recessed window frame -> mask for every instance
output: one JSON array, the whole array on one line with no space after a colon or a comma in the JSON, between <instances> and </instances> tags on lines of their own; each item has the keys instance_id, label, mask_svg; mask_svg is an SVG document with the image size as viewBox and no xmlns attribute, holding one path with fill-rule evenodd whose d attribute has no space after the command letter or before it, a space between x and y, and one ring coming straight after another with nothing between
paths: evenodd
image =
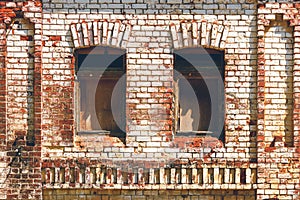
<instances>
[{"instance_id":1,"label":"recessed window frame","mask_svg":"<svg viewBox=\"0 0 300 200\"><path fill-rule=\"evenodd\" d=\"M189 80L204 79L195 68L191 71L189 71L189 67L185 68L181 66L185 63L189 63L189 65L193 67L193 65L179 55L187 54L210 55L213 62L215 62L218 68L223 81L221 84L225 85L225 52L221 50L217 50L208 48L186 48L177 50L173 51L174 59L174 115L173 130L176 135L185 136L193 135L212 134L206 130L200 130L184 131L180 131L180 126L179 122L180 118L179 109L180 109L178 104L180 100L175 98L178 94L178 90L181 88L176 88L177 81L175 75L175 70L181 74L185 79ZM223 120L219 120L224 122L223 127L221 134L216 133L211 136L218 135L220 140L225 141L225 97L219 99L224 99L221 106L218 106L218 109L224 109L220 113L224 112ZM215 78L212 76L206 76L206 79L212 80ZM196 55L195 58L199 59ZM214 57L213 55L219 55ZM180 61L182 63L179 63L179 59ZM196 67L201 67L200 65ZM198 102L200 100L197 98ZM217 78L214 79L217 80ZM190 81L189 82L191 85Z\"/></svg>"},{"instance_id":2,"label":"recessed window frame","mask_svg":"<svg viewBox=\"0 0 300 200\"><path fill-rule=\"evenodd\" d=\"M124 75L126 74L126 50L124 49L107 46L98 46L96 47L83 48L75 50L75 72L74 91L75 107L74 111L75 115L76 130L77 134L81 134L94 133L107 135L120 137L121 138L125 138L126 134L124 131L125 127L121 128L117 130L101 129L89 130L85 130L80 127L82 122L80 119L80 115L82 107L82 98L81 89L79 83L79 79L88 78L92 79L98 80L97 85L101 81L115 81L115 83ZM116 55L116 59L112 59L109 67L101 66L97 68L97 66L89 67L85 67L84 69L79 65L83 63L79 58L80 56L90 54L91 55L102 55L107 56L112 55ZM122 102L124 106L124 123L126 123L126 94L124 94L124 102ZM121 58L123 64L119 68L115 66L111 67L115 62L119 63ZM99 85L96 86L96 92L98 91ZM126 91L126 83L124 86ZM99 60L100 65L102 60ZM98 78L101 74L101 79ZM97 97L95 95L95 102ZM77 73L80 71L80 74Z\"/></svg>"}]
</instances>

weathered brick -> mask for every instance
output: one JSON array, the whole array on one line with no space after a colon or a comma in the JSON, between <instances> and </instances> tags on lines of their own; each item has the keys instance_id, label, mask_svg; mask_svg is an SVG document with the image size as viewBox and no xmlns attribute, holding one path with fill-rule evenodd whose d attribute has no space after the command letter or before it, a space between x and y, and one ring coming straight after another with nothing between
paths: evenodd
<instances>
[{"instance_id":1,"label":"weathered brick","mask_svg":"<svg viewBox=\"0 0 300 200\"><path fill-rule=\"evenodd\" d=\"M164 199L264 199L297 199L299 190L298 154L299 150L298 116L299 108L299 68L299 48L298 4L271 1L265 3L250 0L235 2L211 0L205 1L172 0L143 2L136 0L55 0L43 2L43 11L40 2L1 2L0 27L0 94L0 148L4 153L0 162L0 169L9 168L12 173L0 187L0 199L41 199L43 185L43 199L156 199L158 194ZM175 114L176 94L173 70L177 66L174 49L201 47L224 51L225 97L225 109L224 144L210 140L208 135L194 138L176 139L175 123L178 119ZM80 106L76 86L78 77L75 49L87 49L92 45L108 46L126 49L126 93L126 97L118 99L117 103L126 102L126 135L114 137L107 132L95 131L79 133L77 123L83 118L89 119L89 113L74 114ZM124 185L116 167L125 170L123 175L130 183ZM93 103L104 104L99 99L88 102L95 111ZM200 174L205 185L195 180ZM96 123L102 116L94 116L92 123ZM193 88L203 96L203 91L198 91L200 84ZM189 111L181 110L182 116L189 115ZM20 158L13 159L20 148ZM110 114L105 114L103 118L110 121ZM91 181L95 181L93 188L99 188L91 191ZM195 189L190 197L187 189ZM143 180L144 176L148 177L150 185ZM196 184L181 184L193 180ZM5 181L5 170L0 180ZM193 116L192 126L198 120ZM152 191L140 190L141 186ZM209 141L200 143L203 137ZM24 14L16 17L20 10ZM210 92L218 92L214 87ZM106 109L112 106L107 102ZM93 74L85 77L92 79ZM39 172L41 163L43 172ZM41 184L41 175L45 183ZM59 187L67 189L50 189ZM112 180L120 182L112 184ZM119 115L118 109L114 115Z\"/></svg>"}]
</instances>

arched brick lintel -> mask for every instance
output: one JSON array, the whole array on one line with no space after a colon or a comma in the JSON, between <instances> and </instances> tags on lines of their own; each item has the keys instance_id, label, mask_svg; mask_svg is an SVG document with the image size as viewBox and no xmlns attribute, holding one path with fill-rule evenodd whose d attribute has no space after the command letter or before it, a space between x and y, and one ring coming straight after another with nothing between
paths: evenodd
<instances>
[{"instance_id":1,"label":"arched brick lintel","mask_svg":"<svg viewBox=\"0 0 300 200\"><path fill-rule=\"evenodd\" d=\"M182 22L178 24L171 24L170 26L171 36L172 34L173 48L178 49L190 47L196 47L200 46L219 50L223 50L226 44L226 40L229 33L229 28L227 25L221 24L218 22L207 22L205 19L200 22Z\"/></svg>"},{"instance_id":2,"label":"arched brick lintel","mask_svg":"<svg viewBox=\"0 0 300 200\"><path fill-rule=\"evenodd\" d=\"M129 24L119 21L120 20L115 21L99 20L100 21L87 22L83 22L75 24L71 24L71 31L75 48L84 48L88 47L101 45L106 46L110 46L120 48L126 48L129 39L132 26Z\"/></svg>"}]
</instances>

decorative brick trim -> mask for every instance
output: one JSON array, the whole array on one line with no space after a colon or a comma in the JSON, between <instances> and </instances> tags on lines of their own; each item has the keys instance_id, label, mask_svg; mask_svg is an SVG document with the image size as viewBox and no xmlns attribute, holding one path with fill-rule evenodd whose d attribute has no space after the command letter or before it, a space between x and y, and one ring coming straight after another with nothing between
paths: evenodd
<instances>
[{"instance_id":1,"label":"decorative brick trim","mask_svg":"<svg viewBox=\"0 0 300 200\"><path fill-rule=\"evenodd\" d=\"M172 23L170 26L171 33L173 40L173 47L176 49L201 46L209 48L220 49L224 49L226 44L226 39L228 35L229 31L229 26L220 24L217 21L212 23L205 20L203 20L199 22L194 21L192 22L186 22L184 21L177 24Z\"/></svg>"},{"instance_id":2,"label":"decorative brick trim","mask_svg":"<svg viewBox=\"0 0 300 200\"><path fill-rule=\"evenodd\" d=\"M131 30L131 25L127 23L119 21L120 20L115 21L99 20L100 21L86 22L84 21L80 23L75 24L71 24L71 30L74 44L75 48L83 48L93 46L101 45L108 46L112 46L122 48L126 48L130 36Z\"/></svg>"},{"instance_id":3,"label":"decorative brick trim","mask_svg":"<svg viewBox=\"0 0 300 200\"><path fill-rule=\"evenodd\" d=\"M242 163L224 163L223 167L221 163L217 166L211 164L197 164L188 166L180 164L173 166L160 166L160 162L145 162L138 164L135 168L126 167L123 162L124 167L108 166L109 161L102 163L98 161L87 161L83 159L79 162L76 160L68 160L64 159L58 160L44 160L42 168L42 179L43 189L58 188L58 187L67 188L90 188L113 189L119 188L126 189L182 189L183 186L186 189L216 189L232 187L239 189L251 189L255 188L256 182L256 164Z\"/></svg>"}]
</instances>

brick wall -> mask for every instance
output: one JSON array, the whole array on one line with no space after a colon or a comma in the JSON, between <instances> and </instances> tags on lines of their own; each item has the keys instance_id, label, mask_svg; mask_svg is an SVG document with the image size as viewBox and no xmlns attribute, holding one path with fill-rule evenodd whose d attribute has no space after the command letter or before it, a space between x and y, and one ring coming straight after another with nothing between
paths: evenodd
<instances>
[{"instance_id":1,"label":"brick wall","mask_svg":"<svg viewBox=\"0 0 300 200\"><path fill-rule=\"evenodd\" d=\"M258 183L266 182L270 184L266 188L264 184L258 184L258 189L257 193L259 198L270 198L270 196L276 196L279 198L284 198L284 196L296 196L293 198L299 198L298 191L296 191L297 186L288 186L290 182L289 177L294 181L298 178L297 172L293 170L297 168L299 161L299 141L297 122L298 114L297 107L297 72L297 40L297 12L298 4L266 4L260 6L258 10L259 15L258 24L258 114L258 133L257 138L258 152L258 177L259 175ZM278 101L276 102L276 94L279 90L272 91L276 84L285 84L285 90L279 93L285 98L279 98L287 103L283 107ZM289 170L285 167L293 165L294 162L296 168ZM269 119L272 119L272 123L277 121L277 125L270 126ZM280 56L285 56L280 59L281 64L276 64ZM270 112L274 106L278 107L276 111ZM280 188L287 188L291 188L281 192ZM293 98L293 106L288 106ZM285 43L285 49L279 46ZM279 119L277 111L282 113ZM274 21L282 21L278 24ZM289 45L294 41L293 46ZM273 135L272 140L269 135ZM270 41L272 46L270 50ZM284 33L280 31L284 29ZM269 38L272 34L272 39ZM275 65L278 70L275 70ZM286 140L291 133L291 136ZM278 75L280 76L274 79ZM291 96L292 92L294 96Z\"/></svg>"},{"instance_id":2,"label":"brick wall","mask_svg":"<svg viewBox=\"0 0 300 200\"><path fill-rule=\"evenodd\" d=\"M1 125L4 134L2 140L1 181L1 199L37 199L41 197L41 183L40 179L41 175L40 169L41 159L40 161L41 149L39 126L40 118L38 118L39 106L39 96L37 83L40 81L36 70L41 62L37 43L39 42L38 20L41 16L41 4L37 2L20 2L16 3L12 2L1 2L1 12L2 32L1 36L3 48L1 56L2 64L1 68L3 77L1 91L3 95L1 110L3 114L2 119L6 120ZM35 20L31 20L34 16Z\"/></svg>"},{"instance_id":3,"label":"brick wall","mask_svg":"<svg viewBox=\"0 0 300 200\"><path fill-rule=\"evenodd\" d=\"M7 70L7 119L7 139L12 145L11 151L18 150L24 157L21 158L12 163L14 169L12 169L14 177L11 184L15 184L13 180L20 179L26 179L30 170L28 164L30 161L28 150L25 143L29 143L33 142L31 136L34 130L34 90L33 86L34 70L34 59L32 54L34 53L33 42L33 25L23 19L15 18L15 22L17 22L9 31L7 37L8 42L7 45L7 62L6 66ZM26 188L30 188L26 183L19 186ZM14 195L18 195L19 191L13 191Z\"/></svg>"},{"instance_id":4,"label":"brick wall","mask_svg":"<svg viewBox=\"0 0 300 200\"><path fill-rule=\"evenodd\" d=\"M1 94L0 103L0 147L1 151L0 168L0 199L136 199L152 199L156 195L173 199L299 199L299 135L298 68L299 4L283 1L255 2L251 0L239 1L201 0L197 1L173 0L151 1L127 0L102 1L86 0L55 0L39 2L0 2L0 90ZM179 136L174 132L175 112L173 75L175 50L200 47L224 51L225 73L224 85L225 99L225 127L224 140L209 136ZM124 49L126 53L126 142L121 138L95 133L78 133L76 121L76 61L75 50L94 46L107 46Z\"/></svg>"},{"instance_id":5,"label":"brick wall","mask_svg":"<svg viewBox=\"0 0 300 200\"><path fill-rule=\"evenodd\" d=\"M110 0L93 1L85 0L66 0L64 1L47 1L43 2L43 8L45 12L70 13L77 13L88 14L86 13L100 14L104 13L123 14L169 14L202 15L228 15L249 14L251 15L255 13L255 8L253 0L230 2L232 1L214 0L163 0L140 1L130 0L120 0L116 1Z\"/></svg>"},{"instance_id":6,"label":"brick wall","mask_svg":"<svg viewBox=\"0 0 300 200\"><path fill-rule=\"evenodd\" d=\"M292 84L293 80L293 76L292 72L293 66L293 45L292 28L287 26L287 22L282 20L284 22L280 24L275 24L273 20L270 25L270 27L265 34L265 48L266 64L267 62L265 75L266 93L267 93L265 101L269 102L267 107L266 105L265 118L265 125L266 123L265 132L266 142L272 142L275 137L282 137L287 146L292 146L293 142L292 111L293 113L293 88ZM282 83L278 81L282 79ZM268 141L269 137L272 141Z\"/></svg>"},{"instance_id":7,"label":"brick wall","mask_svg":"<svg viewBox=\"0 0 300 200\"><path fill-rule=\"evenodd\" d=\"M164 190L160 191L154 190L108 190L104 191L82 190L46 190L43 195L45 200L56 199L61 199L65 200L70 199L77 199L108 200L113 199L111 200L125 199L131 200L157 199L158 195L159 198L164 200L167 199L197 200L222 200L220 199L229 200L255 200L255 191L247 191L239 190L241 191L231 190L217 190L213 191L195 190Z\"/></svg>"}]
</instances>

